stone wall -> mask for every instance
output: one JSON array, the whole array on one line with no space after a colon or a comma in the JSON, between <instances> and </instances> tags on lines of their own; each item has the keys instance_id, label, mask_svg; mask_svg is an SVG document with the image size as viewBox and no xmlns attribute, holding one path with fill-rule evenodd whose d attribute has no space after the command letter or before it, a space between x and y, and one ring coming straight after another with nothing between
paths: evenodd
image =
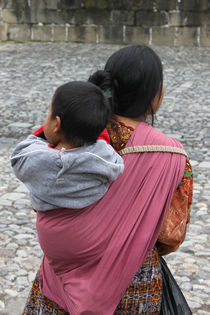
<instances>
[{"instance_id":1,"label":"stone wall","mask_svg":"<svg viewBox=\"0 0 210 315\"><path fill-rule=\"evenodd\" d=\"M108 43L120 43L131 44L140 43L148 45L191 46L210 46L210 0L0 0L0 41L46 41Z\"/></svg>"}]
</instances>

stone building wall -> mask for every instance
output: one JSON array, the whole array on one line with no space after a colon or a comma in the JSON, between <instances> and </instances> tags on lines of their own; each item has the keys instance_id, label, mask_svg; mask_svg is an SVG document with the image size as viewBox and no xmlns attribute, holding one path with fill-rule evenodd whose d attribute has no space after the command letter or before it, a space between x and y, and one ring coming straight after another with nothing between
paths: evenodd
<instances>
[{"instance_id":1,"label":"stone building wall","mask_svg":"<svg viewBox=\"0 0 210 315\"><path fill-rule=\"evenodd\" d=\"M210 0L0 0L0 41L46 41L108 43L120 43L131 44L140 43L148 45L191 46L210 46Z\"/></svg>"}]
</instances>

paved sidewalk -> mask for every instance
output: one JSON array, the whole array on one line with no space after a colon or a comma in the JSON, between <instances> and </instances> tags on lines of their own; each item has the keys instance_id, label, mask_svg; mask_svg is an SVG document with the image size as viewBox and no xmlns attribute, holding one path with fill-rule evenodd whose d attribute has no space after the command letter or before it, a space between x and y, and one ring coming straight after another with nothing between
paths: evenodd
<instances>
[{"instance_id":1,"label":"paved sidewalk","mask_svg":"<svg viewBox=\"0 0 210 315\"><path fill-rule=\"evenodd\" d=\"M0 44L0 144L1 148L0 155L0 314L11 315L20 315L27 295L41 261L42 255L37 239L35 228L35 214L31 208L28 194L25 188L13 175L10 167L9 158L11 150L16 142L36 129L43 121L46 115L51 98L56 87L70 80L86 80L93 71L102 68L105 61L109 55L121 46L110 45L72 44L14 44ZM183 143L192 163L194 171L194 200L192 211L191 221L185 242L177 252L167 256L167 260L191 307L194 314L210 314L210 149L210 48L178 48L154 47L164 63L164 75L166 91L163 105L157 115L155 126L165 133L178 139Z\"/></svg>"}]
</instances>

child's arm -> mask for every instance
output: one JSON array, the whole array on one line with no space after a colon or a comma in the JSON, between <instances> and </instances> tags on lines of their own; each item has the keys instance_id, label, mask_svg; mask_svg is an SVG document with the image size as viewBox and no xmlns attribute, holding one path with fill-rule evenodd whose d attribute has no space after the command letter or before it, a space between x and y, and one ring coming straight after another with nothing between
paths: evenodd
<instances>
[{"instance_id":1,"label":"child's arm","mask_svg":"<svg viewBox=\"0 0 210 315\"><path fill-rule=\"evenodd\" d=\"M47 175L47 170L49 167L53 170L54 165L51 163L50 159L49 152L54 152L58 150L53 150L48 147L49 142L41 138L34 135L30 135L24 140L17 144L11 155L10 159L13 170L15 175L19 180L25 184L28 189L30 193L33 208L37 210L40 208L35 206L40 203L39 195L41 195L41 191L44 190L43 187L46 188L49 183ZM38 135L38 132L42 132L40 127L37 132L34 133ZM32 201L32 199L36 201L36 203Z\"/></svg>"},{"instance_id":2,"label":"child's arm","mask_svg":"<svg viewBox=\"0 0 210 315\"><path fill-rule=\"evenodd\" d=\"M26 179L26 178L30 178L30 172L32 175L32 170L36 169L39 158L37 157L41 156L41 152L45 151L48 149L48 145L49 143L45 140L34 135L30 135L24 140L17 144L10 157L11 165L15 174L18 179L24 183L25 183Z\"/></svg>"}]
</instances>

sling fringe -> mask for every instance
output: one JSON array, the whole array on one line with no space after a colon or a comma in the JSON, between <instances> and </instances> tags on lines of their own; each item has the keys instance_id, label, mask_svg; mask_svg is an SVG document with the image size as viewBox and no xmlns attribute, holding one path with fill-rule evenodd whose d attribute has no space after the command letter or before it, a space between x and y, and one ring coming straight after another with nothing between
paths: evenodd
<instances>
[{"instance_id":1,"label":"sling fringe","mask_svg":"<svg viewBox=\"0 0 210 315\"><path fill-rule=\"evenodd\" d=\"M160 145L147 145L143 146L136 146L125 148L117 152L122 156L123 154L136 153L153 152L163 152L180 154L186 156L188 156L187 155L186 151L180 148L176 147Z\"/></svg>"}]
</instances>

